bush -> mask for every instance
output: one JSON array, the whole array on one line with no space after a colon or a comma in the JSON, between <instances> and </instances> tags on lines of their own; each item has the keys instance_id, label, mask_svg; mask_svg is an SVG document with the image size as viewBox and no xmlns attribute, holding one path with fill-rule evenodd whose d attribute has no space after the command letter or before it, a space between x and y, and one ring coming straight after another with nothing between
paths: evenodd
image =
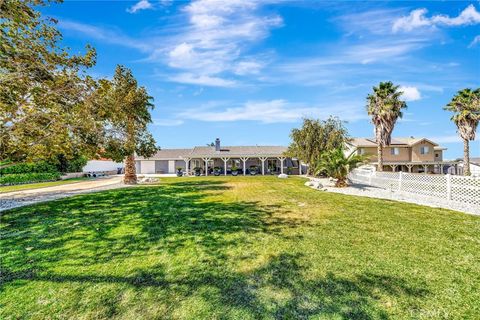
<instances>
[{"instance_id":1,"label":"bush","mask_svg":"<svg viewBox=\"0 0 480 320\"><path fill-rule=\"evenodd\" d=\"M36 163L21 163L2 168L0 170L0 175L18 174L37 173L57 173L57 169L55 165L47 162L38 162Z\"/></svg>"},{"instance_id":2,"label":"bush","mask_svg":"<svg viewBox=\"0 0 480 320\"><path fill-rule=\"evenodd\" d=\"M83 166L84 168L88 161L88 159L87 158L83 156L80 156L72 160L68 161L67 168L67 172L82 172Z\"/></svg>"},{"instance_id":3,"label":"bush","mask_svg":"<svg viewBox=\"0 0 480 320\"><path fill-rule=\"evenodd\" d=\"M62 154L61 154L57 156L57 160L54 164L59 172L65 173L70 172L81 172L84 166L87 164L88 160L85 156L81 155L77 155L73 158L72 159L68 159Z\"/></svg>"},{"instance_id":4,"label":"bush","mask_svg":"<svg viewBox=\"0 0 480 320\"><path fill-rule=\"evenodd\" d=\"M12 174L8 174L0 176L0 185L10 185L30 183L34 182L51 181L60 179L60 175L57 171L53 173L28 173Z\"/></svg>"}]
</instances>

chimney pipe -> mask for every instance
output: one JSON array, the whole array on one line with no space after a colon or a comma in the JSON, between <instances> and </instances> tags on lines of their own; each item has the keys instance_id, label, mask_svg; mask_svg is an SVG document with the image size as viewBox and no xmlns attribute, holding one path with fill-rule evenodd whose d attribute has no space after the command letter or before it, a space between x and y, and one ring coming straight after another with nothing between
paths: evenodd
<instances>
[{"instance_id":1,"label":"chimney pipe","mask_svg":"<svg viewBox=\"0 0 480 320\"><path fill-rule=\"evenodd\" d=\"M215 143L215 151L219 152L221 148L220 145L220 139L218 138L216 138Z\"/></svg>"}]
</instances>

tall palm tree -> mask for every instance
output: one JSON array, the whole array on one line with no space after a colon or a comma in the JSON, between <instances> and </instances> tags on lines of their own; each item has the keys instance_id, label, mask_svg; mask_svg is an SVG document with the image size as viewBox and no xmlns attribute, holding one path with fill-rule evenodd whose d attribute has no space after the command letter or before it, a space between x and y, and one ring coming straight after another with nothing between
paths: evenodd
<instances>
[{"instance_id":1,"label":"tall palm tree","mask_svg":"<svg viewBox=\"0 0 480 320\"><path fill-rule=\"evenodd\" d=\"M458 129L457 130L464 143L464 175L470 175L469 141L473 141L475 139L476 131L480 118L480 88L474 89L476 90L466 89L460 90L443 109L455 112L451 119L456 125Z\"/></svg>"},{"instance_id":2,"label":"tall palm tree","mask_svg":"<svg viewBox=\"0 0 480 320\"><path fill-rule=\"evenodd\" d=\"M391 141L391 136L397 119L403 117L402 110L407 107L406 102L400 99L403 92L399 90L399 86L395 86L392 82L388 81L389 82L380 82L379 87L373 87L373 93L367 96L367 111L371 118L374 127L375 137L377 145L378 163L378 171L383 171L383 151L384 147L389 145Z\"/></svg>"}]
</instances>

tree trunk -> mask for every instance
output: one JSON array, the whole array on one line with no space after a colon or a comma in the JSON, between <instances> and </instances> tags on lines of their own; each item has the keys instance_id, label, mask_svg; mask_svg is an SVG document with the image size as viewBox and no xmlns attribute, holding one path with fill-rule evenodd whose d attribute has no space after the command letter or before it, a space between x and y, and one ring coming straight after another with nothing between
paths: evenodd
<instances>
[{"instance_id":1,"label":"tree trunk","mask_svg":"<svg viewBox=\"0 0 480 320\"><path fill-rule=\"evenodd\" d=\"M463 166L464 176L469 176L471 175L470 168L469 148L469 141L468 139L464 139L464 164Z\"/></svg>"},{"instance_id":2,"label":"tree trunk","mask_svg":"<svg viewBox=\"0 0 480 320\"><path fill-rule=\"evenodd\" d=\"M125 164L125 168L124 183L129 185L138 183L137 182L136 170L135 166L134 155L128 155L126 159Z\"/></svg>"},{"instance_id":3,"label":"tree trunk","mask_svg":"<svg viewBox=\"0 0 480 320\"><path fill-rule=\"evenodd\" d=\"M377 149L377 162L378 164L377 171L383 171L383 147L379 142Z\"/></svg>"},{"instance_id":4,"label":"tree trunk","mask_svg":"<svg viewBox=\"0 0 480 320\"><path fill-rule=\"evenodd\" d=\"M347 185L346 178L341 177L343 178L338 178L336 182L335 183L335 187L341 188L346 187L347 187Z\"/></svg>"}]
</instances>

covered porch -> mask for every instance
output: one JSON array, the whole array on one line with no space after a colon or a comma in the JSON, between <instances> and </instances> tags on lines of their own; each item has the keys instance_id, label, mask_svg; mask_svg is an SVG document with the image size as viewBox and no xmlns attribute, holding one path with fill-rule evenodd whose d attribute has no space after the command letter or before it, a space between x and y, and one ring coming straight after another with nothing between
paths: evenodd
<instances>
[{"instance_id":1,"label":"covered porch","mask_svg":"<svg viewBox=\"0 0 480 320\"><path fill-rule=\"evenodd\" d=\"M383 169L385 170L383 171L416 173L433 174L450 174L457 175L461 173L458 166L458 162L454 161L443 161L433 162L384 162Z\"/></svg>"},{"instance_id":2,"label":"covered porch","mask_svg":"<svg viewBox=\"0 0 480 320\"><path fill-rule=\"evenodd\" d=\"M206 157L196 157L194 158L186 157L182 160L185 162L185 171L187 175L193 175L197 171L206 176L211 175L230 175L236 171L238 175L272 175L284 173L287 174L302 174L302 169L299 161L297 160L286 157L264 156L242 156L220 157L204 156Z\"/></svg>"}]
</instances>

